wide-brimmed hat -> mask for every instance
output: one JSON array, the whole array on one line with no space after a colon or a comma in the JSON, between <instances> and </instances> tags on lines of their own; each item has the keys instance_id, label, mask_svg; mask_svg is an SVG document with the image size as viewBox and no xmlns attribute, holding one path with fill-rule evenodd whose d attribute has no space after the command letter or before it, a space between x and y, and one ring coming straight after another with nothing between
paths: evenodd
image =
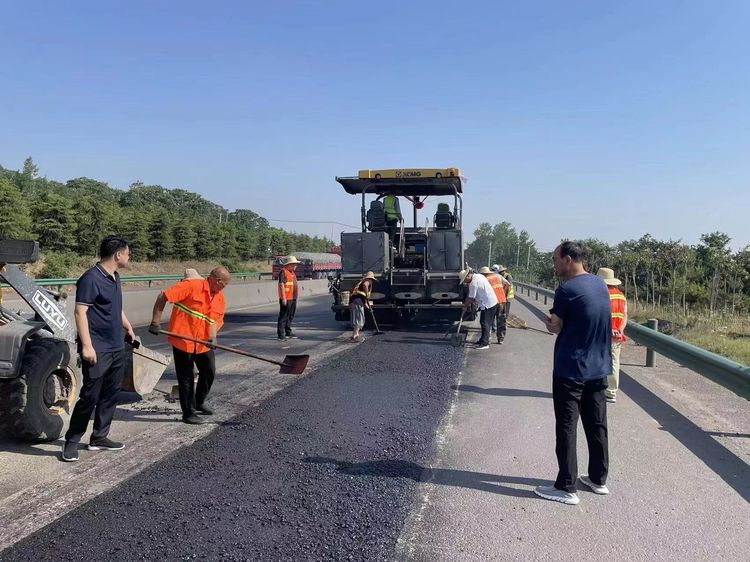
<instances>
[{"instance_id":1,"label":"wide-brimmed hat","mask_svg":"<svg viewBox=\"0 0 750 562\"><path fill-rule=\"evenodd\" d=\"M493 266L493 270L494 269L498 272L506 271L507 269L504 265L500 265L496 264L494 265Z\"/></svg>"},{"instance_id":2,"label":"wide-brimmed hat","mask_svg":"<svg viewBox=\"0 0 750 562\"><path fill-rule=\"evenodd\" d=\"M466 279L469 274L473 273L471 269L467 268L468 269L461 270L459 273L459 283L462 284L464 283Z\"/></svg>"},{"instance_id":3,"label":"wide-brimmed hat","mask_svg":"<svg viewBox=\"0 0 750 562\"><path fill-rule=\"evenodd\" d=\"M597 276L603 279L607 285L613 286L622 285L622 281L615 277L614 272L611 268L599 268L597 272Z\"/></svg>"},{"instance_id":4,"label":"wide-brimmed hat","mask_svg":"<svg viewBox=\"0 0 750 562\"><path fill-rule=\"evenodd\" d=\"M284 264L285 265L295 264L299 264L300 262L295 256L291 255L285 259Z\"/></svg>"},{"instance_id":5,"label":"wide-brimmed hat","mask_svg":"<svg viewBox=\"0 0 750 562\"><path fill-rule=\"evenodd\" d=\"M375 274L371 271L368 271L363 278L364 279L369 279L376 280Z\"/></svg>"},{"instance_id":6,"label":"wide-brimmed hat","mask_svg":"<svg viewBox=\"0 0 750 562\"><path fill-rule=\"evenodd\" d=\"M490 267L484 266L480 268L479 273L482 274L487 274L491 273Z\"/></svg>"}]
</instances>

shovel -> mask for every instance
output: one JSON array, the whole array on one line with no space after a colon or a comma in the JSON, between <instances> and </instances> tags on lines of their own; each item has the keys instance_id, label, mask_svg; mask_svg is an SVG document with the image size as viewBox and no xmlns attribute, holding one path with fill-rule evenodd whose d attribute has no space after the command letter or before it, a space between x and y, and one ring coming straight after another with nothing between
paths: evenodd
<instances>
[{"instance_id":1,"label":"shovel","mask_svg":"<svg viewBox=\"0 0 750 562\"><path fill-rule=\"evenodd\" d=\"M458 326L455 334L452 334L451 339L451 345L455 347L461 347L465 342L468 335L464 333L461 333L461 329L463 318L463 311L462 311Z\"/></svg>"},{"instance_id":2,"label":"shovel","mask_svg":"<svg viewBox=\"0 0 750 562\"><path fill-rule=\"evenodd\" d=\"M379 329L378 324L376 318L374 314L374 310L370 307L368 307L368 311L369 310L375 327L375 331L374 335L381 335L385 333Z\"/></svg>"},{"instance_id":3,"label":"shovel","mask_svg":"<svg viewBox=\"0 0 750 562\"><path fill-rule=\"evenodd\" d=\"M193 338L164 330L159 330L159 333L169 336L205 345L206 347L220 349L256 359L262 361L274 364L280 366L279 373L284 374L293 374L298 375L303 373L309 360L309 355L304 354L294 355L286 355L283 362L278 361L252 354L236 348Z\"/></svg>"}]
</instances>

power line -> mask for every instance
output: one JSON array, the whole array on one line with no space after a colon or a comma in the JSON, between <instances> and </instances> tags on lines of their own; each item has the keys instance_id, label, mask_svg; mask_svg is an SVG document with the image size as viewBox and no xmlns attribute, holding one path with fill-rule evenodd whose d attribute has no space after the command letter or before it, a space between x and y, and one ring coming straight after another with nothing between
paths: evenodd
<instances>
[{"instance_id":1,"label":"power line","mask_svg":"<svg viewBox=\"0 0 750 562\"><path fill-rule=\"evenodd\" d=\"M317 224L334 224L351 228L355 228L356 229L361 227L353 225L332 221L311 221L291 220L269 219L265 219L270 222L294 223Z\"/></svg>"}]
</instances>

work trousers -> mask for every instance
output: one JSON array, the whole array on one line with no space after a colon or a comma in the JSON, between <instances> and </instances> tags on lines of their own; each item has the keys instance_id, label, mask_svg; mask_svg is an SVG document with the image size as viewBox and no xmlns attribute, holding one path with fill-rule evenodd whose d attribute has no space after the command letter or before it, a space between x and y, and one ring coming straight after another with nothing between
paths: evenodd
<instances>
[{"instance_id":1,"label":"work trousers","mask_svg":"<svg viewBox=\"0 0 750 562\"><path fill-rule=\"evenodd\" d=\"M578 476L577 455L577 432L578 420L580 416L586 437L589 452L588 475L592 482L599 485L605 484L608 472L608 437L605 394L606 378L587 380L553 377L553 398L556 426L556 452L559 470L554 487L572 493L576 492L576 481Z\"/></svg>"},{"instance_id":2,"label":"work trousers","mask_svg":"<svg viewBox=\"0 0 750 562\"><path fill-rule=\"evenodd\" d=\"M620 357L621 354L622 342L618 341L611 341L612 367L612 373L607 380L608 384L605 393L605 397L616 398L616 394L619 388Z\"/></svg>"},{"instance_id":3,"label":"work trousers","mask_svg":"<svg viewBox=\"0 0 750 562\"><path fill-rule=\"evenodd\" d=\"M97 361L94 365L82 359L83 384L71 417L68 431L65 436L67 442L79 443L87 429L92 413L94 413L94 422L91 440L107 437L110 430L118 399L124 373L124 350L118 351L97 353Z\"/></svg>"},{"instance_id":4,"label":"work trousers","mask_svg":"<svg viewBox=\"0 0 750 562\"><path fill-rule=\"evenodd\" d=\"M507 300L504 306L506 316L510 316L511 305L512 303L512 299L507 299Z\"/></svg>"},{"instance_id":5,"label":"work trousers","mask_svg":"<svg viewBox=\"0 0 750 562\"><path fill-rule=\"evenodd\" d=\"M499 303L496 307L496 332L498 341L504 340L506 333L507 327L506 318L506 303Z\"/></svg>"},{"instance_id":6,"label":"work trousers","mask_svg":"<svg viewBox=\"0 0 750 562\"><path fill-rule=\"evenodd\" d=\"M277 333L278 337L284 337L292 334L292 322L295 316L297 300L293 298L292 300L288 300L285 306L281 300L279 300L280 309L277 324Z\"/></svg>"},{"instance_id":7,"label":"work trousers","mask_svg":"<svg viewBox=\"0 0 750 562\"><path fill-rule=\"evenodd\" d=\"M195 413L195 408L203 405L213 383L215 375L215 356L213 350L202 353L189 353L173 346L176 376L178 380L180 403L184 418ZM196 386L194 378L194 365L198 370L198 380Z\"/></svg>"},{"instance_id":8,"label":"work trousers","mask_svg":"<svg viewBox=\"0 0 750 562\"><path fill-rule=\"evenodd\" d=\"M480 311L481 339L476 343L479 345L489 345L491 332L496 316L497 305Z\"/></svg>"}]
</instances>

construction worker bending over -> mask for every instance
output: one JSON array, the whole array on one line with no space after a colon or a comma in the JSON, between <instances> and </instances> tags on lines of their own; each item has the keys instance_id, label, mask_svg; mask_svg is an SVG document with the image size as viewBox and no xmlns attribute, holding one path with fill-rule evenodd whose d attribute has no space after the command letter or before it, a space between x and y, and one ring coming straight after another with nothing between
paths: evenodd
<instances>
[{"instance_id":1,"label":"construction worker bending over","mask_svg":"<svg viewBox=\"0 0 750 562\"><path fill-rule=\"evenodd\" d=\"M223 290L231 280L231 274L225 267L221 266L212 270L207 279L186 278L160 294L155 301L149 333L159 334L162 313L167 302L173 303L173 308L169 324L169 331L192 338L215 343L218 331L222 328L226 305ZM215 375L215 359L213 347L170 336L168 340L173 348L183 422L190 424L200 424L204 422L198 415L210 415L214 412L205 402L211 388ZM194 365L199 371L197 387L194 379Z\"/></svg>"},{"instance_id":2,"label":"construction worker bending over","mask_svg":"<svg viewBox=\"0 0 750 562\"><path fill-rule=\"evenodd\" d=\"M295 256L289 256L284 263L283 267L279 273L278 285L279 303L280 307L277 325L277 336L279 340L283 340L297 337L292 330L292 322L295 315L299 289L295 271L298 263L300 263Z\"/></svg>"},{"instance_id":3,"label":"construction worker bending over","mask_svg":"<svg viewBox=\"0 0 750 562\"><path fill-rule=\"evenodd\" d=\"M496 325L493 330L496 334L498 344L503 344L506 333L506 314L505 310L506 296L506 289L509 284L501 275L492 272L487 266L480 268L480 273L486 277L490 284L498 300L495 319Z\"/></svg>"},{"instance_id":4,"label":"construction worker bending over","mask_svg":"<svg viewBox=\"0 0 750 562\"><path fill-rule=\"evenodd\" d=\"M480 311L481 337L475 344L476 349L489 349L491 330L495 321L496 309L498 305L498 301L494 291L488 280L482 275L475 275L471 269L463 270L459 273L459 283L468 285L468 295L464 305L464 312L467 310L475 303Z\"/></svg>"},{"instance_id":5,"label":"construction worker bending over","mask_svg":"<svg viewBox=\"0 0 750 562\"><path fill-rule=\"evenodd\" d=\"M375 278L373 271L368 271L365 275L354 287L351 294L349 306L353 333L349 340L353 342L360 342L365 340L360 339L360 332L365 323L365 309L371 309L372 305L370 299Z\"/></svg>"},{"instance_id":6,"label":"construction worker bending over","mask_svg":"<svg viewBox=\"0 0 750 562\"><path fill-rule=\"evenodd\" d=\"M79 460L78 445L86 430L93 411L94 424L88 447L89 450L118 450L124 448L124 444L107 438L115 412L124 373L124 350L125 334L132 342L136 336L122 308L122 290L118 270L128 265L130 252L127 242L122 238L111 236L104 239L100 246L100 261L80 277L76 285L75 321L78 334L78 345L82 363L83 385L73 412L65 438L62 455L63 461L72 462Z\"/></svg>"}]
</instances>

